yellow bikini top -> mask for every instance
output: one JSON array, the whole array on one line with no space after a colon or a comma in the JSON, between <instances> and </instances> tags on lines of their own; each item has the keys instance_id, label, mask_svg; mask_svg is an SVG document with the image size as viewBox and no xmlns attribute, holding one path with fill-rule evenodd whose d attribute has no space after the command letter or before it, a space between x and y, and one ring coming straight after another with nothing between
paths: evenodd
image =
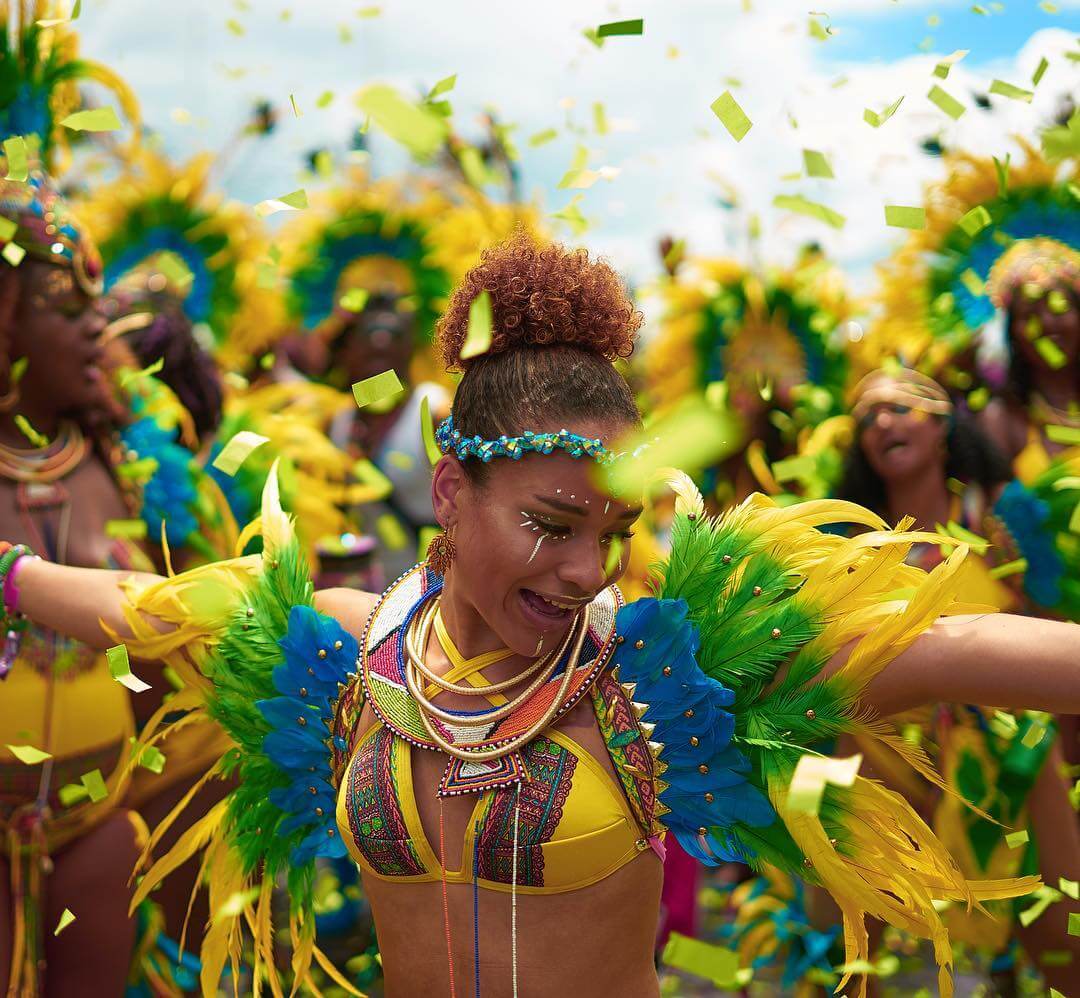
<instances>
[{"instance_id":1,"label":"yellow bikini top","mask_svg":"<svg viewBox=\"0 0 1080 998\"><path fill-rule=\"evenodd\" d=\"M590 695L619 783L597 759L565 733L551 726L520 751L524 780L479 789L460 856L445 856L447 882L476 882L489 889L510 891L513 884L526 893L557 893L581 888L605 878L650 847L659 849L654 818L656 799L652 757L626 694L607 668L615 644L614 617L622 598L613 588L602 593L593 604L589 639L576 666L583 678L580 696ZM389 697L408 695L394 680L404 628L427 588L428 573L419 568L391 588L376 607L362 643L361 672L368 697L380 720L360 738L342 775L337 801L337 821L351 855L365 872L378 878L433 883L442 879L442 865L421 824L412 777L412 751L428 747L408 729L384 717ZM509 653L493 653L471 660L462 660L444 634L439 637L453 665L447 681L486 686L479 670ZM469 762L460 777L469 779Z\"/></svg>"}]
</instances>

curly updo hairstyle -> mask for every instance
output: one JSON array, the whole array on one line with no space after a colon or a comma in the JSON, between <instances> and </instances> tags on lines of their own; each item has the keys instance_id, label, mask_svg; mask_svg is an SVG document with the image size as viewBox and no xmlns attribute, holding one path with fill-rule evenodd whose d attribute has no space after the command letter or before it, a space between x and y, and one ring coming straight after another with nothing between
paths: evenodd
<instances>
[{"instance_id":1,"label":"curly updo hairstyle","mask_svg":"<svg viewBox=\"0 0 1080 998\"><path fill-rule=\"evenodd\" d=\"M618 276L606 262L590 259L585 250L538 243L522 231L487 251L455 290L437 328L437 346L448 369L464 371L453 405L454 427L464 435L490 439L520 435L527 429L567 428L572 431L588 422L606 424L620 430L640 425L641 417L627 382L612 364L616 359L629 357L642 319ZM466 339L471 303L486 290L492 306L492 341L485 354L466 359L460 356ZM481 461L467 461L464 468L472 481L482 485L487 468Z\"/></svg>"}]
</instances>

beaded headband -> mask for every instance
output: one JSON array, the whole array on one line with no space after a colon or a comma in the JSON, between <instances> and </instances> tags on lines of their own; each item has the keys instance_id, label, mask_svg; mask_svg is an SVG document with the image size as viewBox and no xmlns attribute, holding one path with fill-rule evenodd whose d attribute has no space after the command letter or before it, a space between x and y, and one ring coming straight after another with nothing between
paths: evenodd
<instances>
[{"instance_id":1,"label":"beaded headband","mask_svg":"<svg viewBox=\"0 0 1080 998\"><path fill-rule=\"evenodd\" d=\"M952 413L953 405L946 391L936 381L914 370L902 369L895 371L879 369L865 376L854 389L852 413L856 420L861 419L874 405L882 403L899 403L917 410L937 415L948 415Z\"/></svg>"},{"instance_id":2,"label":"beaded headband","mask_svg":"<svg viewBox=\"0 0 1080 998\"><path fill-rule=\"evenodd\" d=\"M495 440L485 440L479 436L465 437L454 428L452 415L441 422L435 433L436 441L444 454L452 453L461 461L475 456L486 464L496 457L509 457L514 460L519 460L527 453L551 454L554 450L561 450L573 457L589 457L601 464L609 464L619 456L606 448L599 439L584 437L564 429L556 433L525 431L521 436L509 437L504 435Z\"/></svg>"}]
</instances>

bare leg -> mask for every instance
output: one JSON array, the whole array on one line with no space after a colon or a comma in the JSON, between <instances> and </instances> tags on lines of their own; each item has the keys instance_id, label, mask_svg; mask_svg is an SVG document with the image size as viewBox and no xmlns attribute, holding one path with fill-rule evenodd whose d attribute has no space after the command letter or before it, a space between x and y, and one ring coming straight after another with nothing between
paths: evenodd
<instances>
[{"instance_id":1,"label":"bare leg","mask_svg":"<svg viewBox=\"0 0 1080 998\"><path fill-rule=\"evenodd\" d=\"M1075 881L1080 871L1080 831L1076 814L1071 807L1060 771L1063 760L1060 744L1055 744L1050 751L1028 799L1028 807L1032 829L1038 847L1041 873L1045 884L1056 889L1061 877ZM1028 954L1045 975L1047 985L1067 994L1075 990L1077 969L1080 965L1080 937L1068 935L1068 918L1070 913L1080 912L1080 903L1065 896L1060 902L1053 904L1027 928L1017 926L1018 935ZM1043 953L1067 951L1072 954L1071 962L1063 967L1047 966L1042 959Z\"/></svg>"},{"instance_id":2,"label":"bare leg","mask_svg":"<svg viewBox=\"0 0 1080 998\"><path fill-rule=\"evenodd\" d=\"M135 940L135 923L127 914L132 891L127 884L138 854L135 830L126 811L119 811L53 856L54 871L47 881L44 908L46 998L57 998L80 994L123 995ZM57 938L52 935L66 907L77 917Z\"/></svg>"}]
</instances>

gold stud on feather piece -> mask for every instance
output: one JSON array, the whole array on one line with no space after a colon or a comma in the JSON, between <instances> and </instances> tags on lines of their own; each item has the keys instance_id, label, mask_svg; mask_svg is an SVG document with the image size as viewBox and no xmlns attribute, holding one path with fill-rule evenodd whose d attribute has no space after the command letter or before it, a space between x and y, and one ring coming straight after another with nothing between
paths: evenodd
<instances>
[{"instance_id":1,"label":"gold stud on feather piece","mask_svg":"<svg viewBox=\"0 0 1080 998\"><path fill-rule=\"evenodd\" d=\"M631 701L631 708L638 720L642 718L649 708L649 704Z\"/></svg>"},{"instance_id":2,"label":"gold stud on feather piece","mask_svg":"<svg viewBox=\"0 0 1080 998\"><path fill-rule=\"evenodd\" d=\"M620 683L621 688L628 699L633 700L636 690L637 685L636 682L629 682L625 683Z\"/></svg>"}]
</instances>

